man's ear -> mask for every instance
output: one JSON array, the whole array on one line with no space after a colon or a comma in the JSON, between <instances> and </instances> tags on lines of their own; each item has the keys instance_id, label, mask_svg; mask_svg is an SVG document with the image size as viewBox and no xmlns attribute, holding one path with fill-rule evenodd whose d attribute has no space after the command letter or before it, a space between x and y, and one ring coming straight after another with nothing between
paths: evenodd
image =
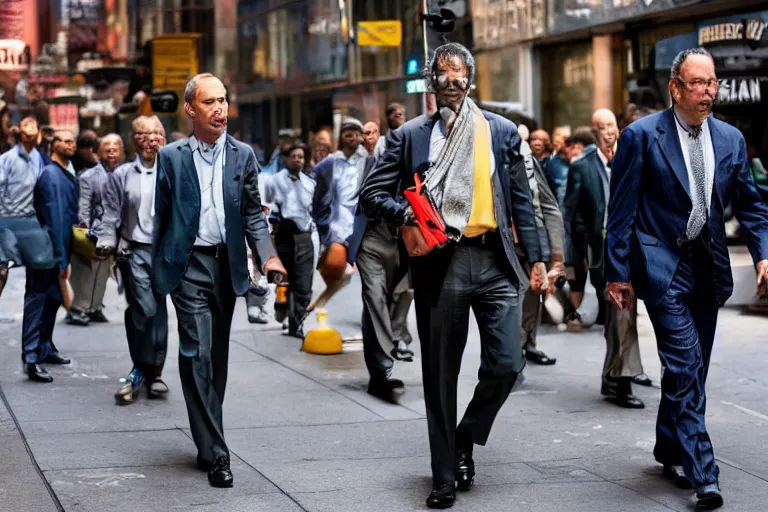
<instances>
[{"instance_id":1,"label":"man's ear","mask_svg":"<svg viewBox=\"0 0 768 512\"><path fill-rule=\"evenodd\" d=\"M194 110L190 103L186 102L185 102L184 106L185 110L190 117L192 118L196 117L194 116L196 115Z\"/></svg>"}]
</instances>

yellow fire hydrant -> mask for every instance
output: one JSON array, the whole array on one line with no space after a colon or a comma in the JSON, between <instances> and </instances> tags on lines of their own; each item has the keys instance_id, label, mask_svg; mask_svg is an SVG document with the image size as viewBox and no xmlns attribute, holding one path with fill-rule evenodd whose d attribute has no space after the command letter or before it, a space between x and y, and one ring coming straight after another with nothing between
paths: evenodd
<instances>
[{"instance_id":1,"label":"yellow fire hydrant","mask_svg":"<svg viewBox=\"0 0 768 512\"><path fill-rule=\"evenodd\" d=\"M306 333L302 347L303 351L314 354L327 355L338 354L342 353L343 346L341 334L327 323L327 311L323 309L319 309L316 314L319 326Z\"/></svg>"}]
</instances>

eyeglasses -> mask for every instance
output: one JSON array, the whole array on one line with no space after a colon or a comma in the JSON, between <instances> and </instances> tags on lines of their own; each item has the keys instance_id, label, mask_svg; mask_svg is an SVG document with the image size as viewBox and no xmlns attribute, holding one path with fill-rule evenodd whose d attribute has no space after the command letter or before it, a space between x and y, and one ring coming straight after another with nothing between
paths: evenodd
<instances>
[{"instance_id":1,"label":"eyeglasses","mask_svg":"<svg viewBox=\"0 0 768 512\"><path fill-rule=\"evenodd\" d=\"M710 80L697 79L689 82L685 81L678 77L675 78L683 85L686 86L689 90L697 92L702 92L706 90L713 89L716 91L719 89L719 83L717 79L708 79Z\"/></svg>"},{"instance_id":2,"label":"eyeglasses","mask_svg":"<svg viewBox=\"0 0 768 512\"><path fill-rule=\"evenodd\" d=\"M165 139L165 135L163 134L152 132L134 132L133 135L135 137L136 141L140 143L145 142L159 142Z\"/></svg>"},{"instance_id":3,"label":"eyeglasses","mask_svg":"<svg viewBox=\"0 0 768 512\"><path fill-rule=\"evenodd\" d=\"M439 75L436 80L438 88L442 90L448 89L451 84L458 89L462 91L466 91L469 85L469 77L459 77L452 80L449 79L448 75Z\"/></svg>"}]
</instances>

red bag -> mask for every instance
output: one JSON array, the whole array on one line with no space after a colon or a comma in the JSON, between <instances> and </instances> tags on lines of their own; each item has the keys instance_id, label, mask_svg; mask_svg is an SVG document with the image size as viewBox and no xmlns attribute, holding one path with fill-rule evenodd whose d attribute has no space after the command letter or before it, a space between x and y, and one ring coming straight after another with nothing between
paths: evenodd
<instances>
[{"instance_id":1,"label":"red bag","mask_svg":"<svg viewBox=\"0 0 768 512\"><path fill-rule=\"evenodd\" d=\"M404 192L404 196L412 208L416 223L422 234L426 243L430 249L440 246L448 242L449 238L446 233L446 227L442 218L429 197L425 188L417 172L414 176L415 186L407 188Z\"/></svg>"}]
</instances>

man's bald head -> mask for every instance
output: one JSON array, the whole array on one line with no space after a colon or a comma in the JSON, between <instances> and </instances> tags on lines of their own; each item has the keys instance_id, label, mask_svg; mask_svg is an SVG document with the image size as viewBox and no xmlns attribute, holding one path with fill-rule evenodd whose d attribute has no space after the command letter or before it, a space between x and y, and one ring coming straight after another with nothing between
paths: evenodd
<instances>
[{"instance_id":1,"label":"man's bald head","mask_svg":"<svg viewBox=\"0 0 768 512\"><path fill-rule=\"evenodd\" d=\"M117 133L110 133L101 138L100 142L98 155L102 165L108 171L114 170L124 159L124 150L122 138Z\"/></svg>"},{"instance_id":2,"label":"man's bald head","mask_svg":"<svg viewBox=\"0 0 768 512\"><path fill-rule=\"evenodd\" d=\"M363 125L363 133L364 145L366 149L369 153L372 153L377 143L380 136L380 132L378 123L371 121L368 122Z\"/></svg>"},{"instance_id":3,"label":"man's bald head","mask_svg":"<svg viewBox=\"0 0 768 512\"><path fill-rule=\"evenodd\" d=\"M619 132L616 117L612 111L608 109L599 109L592 115L592 126L598 147L605 157L612 159L615 146Z\"/></svg>"}]
</instances>

